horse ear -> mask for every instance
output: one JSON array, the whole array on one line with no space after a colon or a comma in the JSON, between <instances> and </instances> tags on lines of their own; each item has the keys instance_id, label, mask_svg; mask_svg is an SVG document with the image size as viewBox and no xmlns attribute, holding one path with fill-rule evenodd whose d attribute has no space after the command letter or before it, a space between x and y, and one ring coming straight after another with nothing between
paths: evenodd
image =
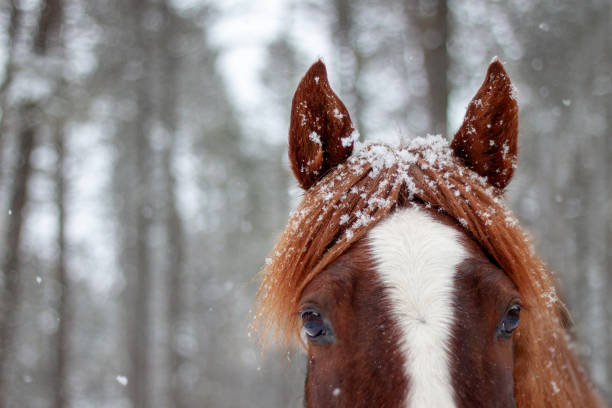
<instances>
[{"instance_id":1,"label":"horse ear","mask_svg":"<svg viewBox=\"0 0 612 408\"><path fill-rule=\"evenodd\" d=\"M311 66L299 84L293 98L289 134L289 156L293 172L302 188L307 189L318 181L327 171L341 163L352 153L354 140L358 135L352 123L347 109L331 88L329 84L325 65L319 60Z\"/></svg>"},{"instance_id":2,"label":"horse ear","mask_svg":"<svg viewBox=\"0 0 612 408\"><path fill-rule=\"evenodd\" d=\"M507 186L513 174L517 159L518 119L518 106L509 77L498 59L494 58L488 68L486 77L481 87L470 103L465 116L463 124L456 134L451 144L455 156L461 159L465 165L488 179L490 184L502 190Z\"/></svg>"}]
</instances>

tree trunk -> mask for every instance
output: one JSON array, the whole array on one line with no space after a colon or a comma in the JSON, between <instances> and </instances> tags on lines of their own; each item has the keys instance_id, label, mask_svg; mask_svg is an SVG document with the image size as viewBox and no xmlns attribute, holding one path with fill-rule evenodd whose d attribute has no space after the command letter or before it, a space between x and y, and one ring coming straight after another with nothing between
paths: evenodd
<instances>
[{"instance_id":1,"label":"tree trunk","mask_svg":"<svg viewBox=\"0 0 612 408\"><path fill-rule=\"evenodd\" d=\"M353 11L353 7L350 0L334 0L334 9L337 21L335 28L336 43L340 53L339 59L340 71L344 74L350 74L341 76L344 81L341 85L342 94L351 112L351 116L358 130L361 134L362 139L366 136L367 130L363 121L363 112L365 105L365 99L360 86L360 80L364 63L364 59L358 48L355 37L353 24L354 20Z\"/></svg>"},{"instance_id":2,"label":"tree trunk","mask_svg":"<svg viewBox=\"0 0 612 408\"><path fill-rule=\"evenodd\" d=\"M27 191L31 173L31 154L35 146L35 136L38 130L37 114L41 107L41 101L30 101L21 104L18 110L19 119L21 124L18 136L19 151L10 205L11 216L7 230L6 243L6 250L4 258L4 278L3 315L2 326L0 330L0 374L2 378L0 384L0 408L6 403L8 383L12 377L10 370L10 359L9 355L16 337L16 331L17 315L21 301L20 274L20 258L21 236L27 201ZM34 54L38 56L46 56L50 46L59 45L62 16L62 0L45 0L41 6L33 48ZM17 3L13 3L14 8L11 17L13 26L10 30L16 30L19 23L19 12Z\"/></svg>"},{"instance_id":3,"label":"tree trunk","mask_svg":"<svg viewBox=\"0 0 612 408\"><path fill-rule=\"evenodd\" d=\"M49 48L51 47L58 46L60 42L60 28L62 23L63 7L62 0L45 0L42 5L41 13L39 19L37 33L34 40L34 51L40 55L46 55Z\"/></svg>"},{"instance_id":4,"label":"tree trunk","mask_svg":"<svg viewBox=\"0 0 612 408\"><path fill-rule=\"evenodd\" d=\"M20 300L20 257L22 228L25 216L25 209L27 201L27 192L31 174L31 154L35 145L35 135L36 131L35 118L36 107L32 104L22 105L19 115L21 123L21 129L18 136L19 140L19 147L15 172L15 178L11 194L9 212L9 219L5 242L6 246L3 259L4 287L2 298L2 319L0 329L0 407L6 406L7 392L9 388L9 383L13 376L10 370L10 355L16 334L17 317Z\"/></svg>"},{"instance_id":5,"label":"tree trunk","mask_svg":"<svg viewBox=\"0 0 612 408\"><path fill-rule=\"evenodd\" d=\"M173 51L176 44L176 21L165 0L160 3L161 13L164 17L164 24L159 37L160 56L162 78L161 97L159 108L159 115L166 132L167 138L162 153L162 167L164 188L163 192L165 204L164 209L165 213L166 257L165 272L168 304L166 317L168 330L167 335L169 378L168 385L169 400L172 407L178 408L185 407L184 391L177 372L185 360L176 348L176 339L177 331L181 329L184 317L183 288L184 270L183 266L185 260L183 223L177 208L177 188L173 170L174 164L177 124L176 110L178 102L177 91L178 87L177 74L179 62Z\"/></svg>"},{"instance_id":6,"label":"tree trunk","mask_svg":"<svg viewBox=\"0 0 612 408\"><path fill-rule=\"evenodd\" d=\"M66 179L64 171L65 152L63 126L58 126L55 137L55 141L57 158L55 179L56 185L56 204L58 215L57 250L56 278L60 288L59 300L57 310L60 317L56 339L56 354L54 378L54 387L55 393L54 408L63 408L67 406L67 370L69 358L69 334L71 318L70 299L70 289L66 266Z\"/></svg>"},{"instance_id":7,"label":"tree trunk","mask_svg":"<svg viewBox=\"0 0 612 408\"><path fill-rule=\"evenodd\" d=\"M132 126L135 130L132 156L135 161L136 180L135 191L131 192L136 214L135 237L135 276L127 278L133 282L128 291L128 309L131 316L128 332L128 346L131 363L131 367L128 386L132 403L135 408L149 408L150 391L149 387L151 383L150 366L151 331L150 300L152 289L151 259L149 238L152 215L150 174L152 170L149 132L153 111L150 75L146 70L135 83L136 103L138 110ZM143 67L150 67L152 51L150 47L150 41L145 30L145 17L149 3L139 0L133 0L133 25L135 40L135 45Z\"/></svg>"},{"instance_id":8,"label":"tree trunk","mask_svg":"<svg viewBox=\"0 0 612 408\"><path fill-rule=\"evenodd\" d=\"M598 171L605 177L606 183L607 202L604 208L603 215L607 219L606 238L605 268L604 272L605 280L605 287L602 293L607 294L612 293L612 250L609 249L612 247L612 206L608 203L612 203L612 177L610 177L612 170L611 159L612 161L612 144L609 137L603 137L605 155L602 168ZM606 314L604 326L607 332L603 332L603 337L609 340L612 336L612 328L609 327L612 320L612 299L609 295L605 297L604 309ZM612 17L612 7L608 2L603 9L601 20L609 22L606 25L604 22L603 38L611 39L612 33L612 24L609 23ZM607 372L607 377L612 379L612 350L609 342L607 342L608 346ZM612 53L612 44L609 40L604 42L607 48L602 54L608 56L607 60L610 62ZM605 99L605 112L612 112L612 99L608 95ZM609 400L612 396L612 389L607 389L605 395ZM608 116L608 128L611 123L610 116Z\"/></svg>"},{"instance_id":9,"label":"tree trunk","mask_svg":"<svg viewBox=\"0 0 612 408\"><path fill-rule=\"evenodd\" d=\"M132 402L136 408L144 408L149 407L149 391L148 387L150 383L149 354L151 332L150 327L149 298L152 286L151 277L151 262L149 248L149 232L151 223L150 190L149 175L151 170L149 141L144 127L149 118L149 114L145 107L149 102L144 94L145 90L142 87L139 91L138 104L141 108L138 116L138 128L136 138L136 164L138 184L136 195L136 266L136 276L129 295L131 303L132 324L129 328L129 349L132 362L130 380Z\"/></svg>"},{"instance_id":10,"label":"tree trunk","mask_svg":"<svg viewBox=\"0 0 612 408\"><path fill-rule=\"evenodd\" d=\"M424 58L424 65L429 87L429 104L430 128L433 133L447 134L447 97L448 91L447 80L448 60L446 42L448 37L447 14L447 7L446 0L431 1L427 7L419 7L418 1L411 0L412 4L408 7L409 17L420 32L420 37Z\"/></svg>"},{"instance_id":11,"label":"tree trunk","mask_svg":"<svg viewBox=\"0 0 612 408\"><path fill-rule=\"evenodd\" d=\"M13 80L15 68L14 63L14 58L17 41L17 33L19 29L21 21L21 13L19 0L10 0L10 16L9 25L7 31L8 43L6 60L4 78L0 86L0 145L0 183L2 180L3 142L4 142L4 127L8 109L7 98L8 90Z\"/></svg>"},{"instance_id":12,"label":"tree trunk","mask_svg":"<svg viewBox=\"0 0 612 408\"><path fill-rule=\"evenodd\" d=\"M170 387L170 401L175 408L185 407L182 396L183 392L178 374L178 370L184 361L184 359L176 348L176 335L184 318L183 287L184 242L182 221L178 212L176 204L176 183L172 173L173 153L170 147L164 154L165 187L167 196L166 218L167 254L166 274L168 291L168 306L167 313L168 329L167 342L168 340Z\"/></svg>"}]
</instances>

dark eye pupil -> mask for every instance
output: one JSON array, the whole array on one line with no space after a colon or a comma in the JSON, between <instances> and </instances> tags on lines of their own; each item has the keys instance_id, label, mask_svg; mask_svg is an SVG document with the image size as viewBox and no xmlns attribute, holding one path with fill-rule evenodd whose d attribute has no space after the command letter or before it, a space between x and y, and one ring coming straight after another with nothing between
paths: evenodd
<instances>
[{"instance_id":1,"label":"dark eye pupil","mask_svg":"<svg viewBox=\"0 0 612 408\"><path fill-rule=\"evenodd\" d=\"M318 313L311 311L306 311L301 314L304 329L306 333L309 337L317 337L325 333L325 328L324 323L322 317Z\"/></svg>"}]
</instances>

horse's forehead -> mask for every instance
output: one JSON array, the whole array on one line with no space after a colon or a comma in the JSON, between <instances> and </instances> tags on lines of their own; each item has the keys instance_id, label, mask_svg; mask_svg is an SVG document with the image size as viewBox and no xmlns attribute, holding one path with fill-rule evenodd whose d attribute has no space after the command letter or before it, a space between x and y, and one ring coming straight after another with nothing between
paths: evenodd
<instances>
[{"instance_id":1,"label":"horse's forehead","mask_svg":"<svg viewBox=\"0 0 612 408\"><path fill-rule=\"evenodd\" d=\"M370 231L368 236L377 271L390 299L391 311L402 333L401 349L405 362L404 371L411 384L407 406L454 407L454 393L452 387L449 350L452 337L453 309L455 298L455 280L459 265L470 255L459 230L441 221L424 210L416 207L402 209L381 222Z\"/></svg>"}]
</instances>

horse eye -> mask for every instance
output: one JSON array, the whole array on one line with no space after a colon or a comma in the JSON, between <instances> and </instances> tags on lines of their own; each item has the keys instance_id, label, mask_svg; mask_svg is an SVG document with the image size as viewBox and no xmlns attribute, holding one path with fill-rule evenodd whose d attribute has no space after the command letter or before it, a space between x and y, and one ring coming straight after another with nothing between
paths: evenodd
<instances>
[{"instance_id":1,"label":"horse eye","mask_svg":"<svg viewBox=\"0 0 612 408\"><path fill-rule=\"evenodd\" d=\"M320 314L312 310L308 310L301 313L301 317L304 330L306 334L309 338L314 338L325 335L325 324L323 319Z\"/></svg>"},{"instance_id":2,"label":"horse eye","mask_svg":"<svg viewBox=\"0 0 612 408\"><path fill-rule=\"evenodd\" d=\"M521 308L519 304L514 304L506 311L505 315L501 321L498 326L498 334L502 337L509 338L512 334L514 330L518 327L520 319L520 312Z\"/></svg>"}]
</instances>

